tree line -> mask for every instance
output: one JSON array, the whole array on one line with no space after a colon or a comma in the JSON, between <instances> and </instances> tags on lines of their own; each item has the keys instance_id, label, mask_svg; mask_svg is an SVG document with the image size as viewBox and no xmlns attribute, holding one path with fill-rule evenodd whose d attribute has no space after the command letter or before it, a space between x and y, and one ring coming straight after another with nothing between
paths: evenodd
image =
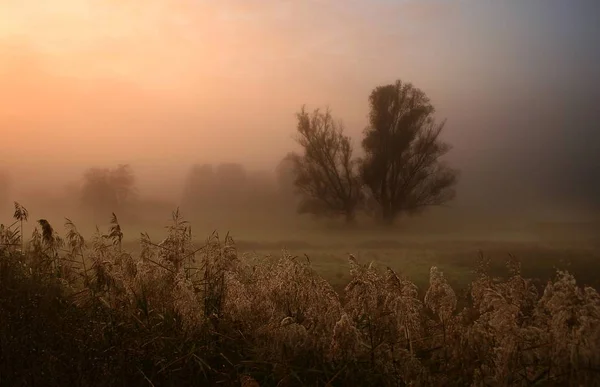
<instances>
[{"instance_id":1,"label":"tree line","mask_svg":"<svg viewBox=\"0 0 600 387\"><path fill-rule=\"evenodd\" d=\"M321 218L341 218L350 223L355 222L359 213L367 215L386 225L391 225L403 213L417 213L429 206L445 204L454 197L457 172L440 160L451 148L439 138L446 121L436 122L434 116L435 110L425 93L411 84L399 80L392 84L376 87L369 96L369 125L364 129L361 141L362 156L356 158L351 138L345 134L343 121L335 119L329 109L309 112L304 106L296 115L296 139L301 148L301 152L289 152L280 162L273 174L266 172L248 172L242 165L233 163L194 165L188 173L180 203L191 214L203 212L208 208L238 212L254 210L258 213L286 209ZM115 168L90 168L84 174L79 193L82 205L92 211L95 217L102 218L111 212L126 213L138 200L135 175L130 165L120 165ZM8 175L0 174L0 199L7 197Z\"/></svg>"}]
</instances>

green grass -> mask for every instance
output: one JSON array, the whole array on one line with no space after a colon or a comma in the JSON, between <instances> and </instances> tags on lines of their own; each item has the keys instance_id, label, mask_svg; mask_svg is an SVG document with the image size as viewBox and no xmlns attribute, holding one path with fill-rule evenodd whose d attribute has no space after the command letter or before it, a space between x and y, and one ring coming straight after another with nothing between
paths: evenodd
<instances>
[{"instance_id":1,"label":"green grass","mask_svg":"<svg viewBox=\"0 0 600 387\"><path fill-rule=\"evenodd\" d=\"M313 268L337 288L348 282L350 278L348 267L348 253L352 253L361 262L372 262L381 267L388 266L411 279L422 290L428 285L430 266L437 266L443 271L450 284L457 289L464 289L473 279L479 251L492 259L492 273L498 276L506 275L505 262L510 253L521 260L524 276L546 281L554 275L556 268L569 269L581 283L600 288L600 250L589 248L565 248L539 245L530 243L488 242L454 242L436 243L432 242L398 247L367 248L358 246L354 248L306 248L298 247L288 248L289 253L303 257L305 253L310 259ZM281 250L274 248L264 248L247 249L242 242L239 251L254 253L261 255L279 255Z\"/></svg>"},{"instance_id":2,"label":"green grass","mask_svg":"<svg viewBox=\"0 0 600 387\"><path fill-rule=\"evenodd\" d=\"M428 286L430 266L437 266L443 271L450 284L456 289L465 289L474 278L474 271L480 252L491 259L492 274L503 277L506 273L505 263L510 254L520 259L524 275L545 282L553 277L557 269L567 269L575 275L580 284L593 286L600 290L600 246L569 241L556 242L523 240L503 238L472 239L464 236L455 238L451 235L435 238L419 236L406 236L383 239L369 239L374 234L354 237L337 232L330 236L310 234L301 235L307 239L259 240L236 239L236 245L239 253L279 257L284 249L304 260L307 255L315 271L330 282L336 289L341 290L350 278L348 262L348 254L352 254L361 262L373 262L378 266L383 268L387 266L409 278L422 290ZM139 241L129 239L124 245L127 250L135 252L139 249ZM198 239L195 244L200 245L205 241Z\"/></svg>"}]
</instances>

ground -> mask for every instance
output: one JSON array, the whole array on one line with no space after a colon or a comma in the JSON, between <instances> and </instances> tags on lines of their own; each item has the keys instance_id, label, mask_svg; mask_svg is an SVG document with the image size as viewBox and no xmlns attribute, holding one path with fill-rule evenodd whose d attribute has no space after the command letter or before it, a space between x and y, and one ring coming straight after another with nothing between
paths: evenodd
<instances>
[{"instance_id":1,"label":"ground","mask_svg":"<svg viewBox=\"0 0 600 387\"><path fill-rule=\"evenodd\" d=\"M411 280L422 290L427 288L430 266L439 266L452 286L457 290L465 290L467 285L472 281L480 252L492 260L492 273L500 276L506 274L505 263L511 254L521 261L524 275L545 282L553 276L557 269L566 269L573 273L580 284L593 286L600 290L600 239L595 239L588 234L571 235L565 232L563 226L556 228L561 234L552 233L547 226L543 233L537 232L464 234L416 234L371 230L338 230L314 232L307 230L290 233L282 230L267 233L259 230L231 230L240 255L249 254L279 256L284 249L301 259L309 259L313 268L339 290L349 281L348 254L353 254L359 262L368 264L372 261L383 270L388 266ZM158 241L164 233L157 229L150 235ZM137 241L129 240L127 245L130 250L137 250ZM197 234L203 233L195 230L197 244L201 245L204 239Z\"/></svg>"}]
</instances>

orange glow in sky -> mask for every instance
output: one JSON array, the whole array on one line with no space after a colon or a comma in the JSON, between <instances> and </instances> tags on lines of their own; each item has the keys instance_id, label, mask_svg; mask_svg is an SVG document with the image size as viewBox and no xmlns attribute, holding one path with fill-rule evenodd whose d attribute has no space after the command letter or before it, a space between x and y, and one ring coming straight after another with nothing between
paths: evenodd
<instances>
[{"instance_id":1,"label":"orange glow in sky","mask_svg":"<svg viewBox=\"0 0 600 387\"><path fill-rule=\"evenodd\" d=\"M581 69L570 71L566 60L574 55L560 50L573 48L580 39L569 28L554 33L559 23L543 22L555 13L557 20L565 19L566 8L533 7L534 2L497 2L417 0L1 0L0 11L0 169L52 179L54 170L77 174L89 167L130 163L138 170L162 167L165 173L184 173L192 163L241 162L251 168L272 168L289 151L294 149L295 114L304 103L310 108L330 106L335 117L343 120L358 149L359 135L367 123L368 95L374 87L401 79L412 82L428 94L442 119L448 117L447 135L455 149L454 155L468 159L466 151L486 142L495 148L512 132L521 144L527 132L518 128L532 120L507 113L506 106L537 99L536 87L559 84L559 65L564 74L582 73ZM548 104L538 104L548 111L557 111ZM573 26L583 25L572 15Z\"/></svg>"}]
</instances>

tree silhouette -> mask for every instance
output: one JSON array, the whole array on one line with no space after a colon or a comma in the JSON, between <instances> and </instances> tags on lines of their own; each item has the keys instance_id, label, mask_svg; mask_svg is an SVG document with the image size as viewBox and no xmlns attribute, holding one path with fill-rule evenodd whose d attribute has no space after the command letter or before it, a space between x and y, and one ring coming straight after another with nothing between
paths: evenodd
<instances>
[{"instance_id":1,"label":"tree silhouette","mask_svg":"<svg viewBox=\"0 0 600 387\"><path fill-rule=\"evenodd\" d=\"M133 200L135 193L135 177L129 165L120 165L115 169L99 168L93 168L89 169L84 173L82 190L81 192L83 205L94 211L94 217L105 217L106 213L121 212Z\"/></svg>"},{"instance_id":2,"label":"tree silhouette","mask_svg":"<svg viewBox=\"0 0 600 387\"><path fill-rule=\"evenodd\" d=\"M212 205L215 197L216 187L216 181L214 167L210 164L204 164L202 165L193 165L190 170L186 179L182 201L183 207L191 211L199 210L204 205Z\"/></svg>"},{"instance_id":3,"label":"tree silhouette","mask_svg":"<svg viewBox=\"0 0 600 387\"><path fill-rule=\"evenodd\" d=\"M247 205L251 195L248 193L249 181L248 173L242 164L236 163L222 163L213 167L213 164L194 165L191 169L187 177L182 200L184 207L193 212L219 209L219 212L239 211Z\"/></svg>"},{"instance_id":4,"label":"tree silhouette","mask_svg":"<svg viewBox=\"0 0 600 387\"><path fill-rule=\"evenodd\" d=\"M303 108L297 115L297 129L299 136L297 140L304 150L302 155L296 154L288 156L294 166L294 183L301 198L298 210L301 213L307 213L319 216L343 216L347 222L353 222L358 206L361 202L361 186L358 176L356 163L352 158L352 146L349 138L343 134L343 125L334 121L329 110L322 112L317 109L311 115Z\"/></svg>"},{"instance_id":5,"label":"tree silhouette","mask_svg":"<svg viewBox=\"0 0 600 387\"><path fill-rule=\"evenodd\" d=\"M238 163L222 163L216 166L215 174L217 187L219 193L219 197L224 199L225 203L230 204L229 201L239 199L245 194L245 187L248 181L248 175L244 166Z\"/></svg>"},{"instance_id":6,"label":"tree silhouette","mask_svg":"<svg viewBox=\"0 0 600 387\"><path fill-rule=\"evenodd\" d=\"M370 95L370 125L365 129L362 144L366 156L361 161L361 177L379 207L381 219L385 224L392 224L401 212L412 213L432 205L439 205L445 203L454 197L453 187L457 181L457 173L438 159L450 150L450 146L438 138L446 122L436 123L433 116L435 110L426 94L411 84L399 80L394 84L376 87Z\"/></svg>"}]
</instances>

